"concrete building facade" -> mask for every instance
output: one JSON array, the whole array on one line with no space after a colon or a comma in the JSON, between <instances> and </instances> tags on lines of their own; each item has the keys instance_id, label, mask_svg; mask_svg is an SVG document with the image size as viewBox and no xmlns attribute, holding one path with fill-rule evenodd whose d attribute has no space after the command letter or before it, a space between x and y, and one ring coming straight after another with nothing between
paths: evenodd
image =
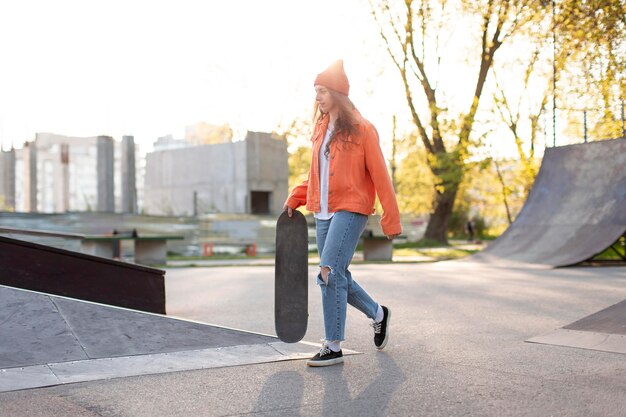
<instances>
[{"instance_id":1,"label":"concrete building facade","mask_svg":"<svg viewBox=\"0 0 626 417\"><path fill-rule=\"evenodd\" d=\"M288 192L288 156L286 142L267 133L248 132L244 140L230 143L196 146L158 151L147 154L144 193L144 209L147 214L162 215L194 215L206 213L275 214L280 213Z\"/></svg>"},{"instance_id":2,"label":"concrete building facade","mask_svg":"<svg viewBox=\"0 0 626 417\"><path fill-rule=\"evenodd\" d=\"M137 202L136 173L137 169L136 164L136 156L134 138L133 136L123 136L120 153L121 163L120 171L121 177L119 182L121 185L121 204L120 211L126 213L137 213L138 209Z\"/></svg>"},{"instance_id":3,"label":"concrete building facade","mask_svg":"<svg viewBox=\"0 0 626 417\"><path fill-rule=\"evenodd\" d=\"M153 149L156 153L156 151L176 149L185 148L191 146L191 144L183 139L176 139L170 134L159 138L153 143Z\"/></svg>"},{"instance_id":4,"label":"concrete building facade","mask_svg":"<svg viewBox=\"0 0 626 417\"><path fill-rule=\"evenodd\" d=\"M115 193L114 170L114 143L112 138L104 136L98 136L96 139L96 146L97 152L96 154L97 162L96 166L97 170L97 211L111 212L115 211Z\"/></svg>"},{"instance_id":5,"label":"concrete building facade","mask_svg":"<svg viewBox=\"0 0 626 417\"><path fill-rule=\"evenodd\" d=\"M7 151L0 151L0 210L15 210L16 192L16 180L15 176L16 166L16 153L14 149Z\"/></svg>"},{"instance_id":6,"label":"concrete building facade","mask_svg":"<svg viewBox=\"0 0 626 417\"><path fill-rule=\"evenodd\" d=\"M120 211L133 213L137 211L137 191L135 183L135 144L132 136L126 136L120 145L108 136L78 137L65 136L48 133L37 133L34 141L25 143L22 149L14 151L13 171L14 205L15 211L51 213L61 213L69 211L96 211L109 212ZM3 157L0 161L1 171L12 170ZM121 183L116 188L116 182Z\"/></svg>"},{"instance_id":7,"label":"concrete building facade","mask_svg":"<svg viewBox=\"0 0 626 417\"><path fill-rule=\"evenodd\" d=\"M22 170L22 187L23 211L30 212L38 212L38 196L37 192L38 186L38 177L37 173L38 161L36 147L34 143L25 143L21 153L22 157L20 167Z\"/></svg>"}]
</instances>

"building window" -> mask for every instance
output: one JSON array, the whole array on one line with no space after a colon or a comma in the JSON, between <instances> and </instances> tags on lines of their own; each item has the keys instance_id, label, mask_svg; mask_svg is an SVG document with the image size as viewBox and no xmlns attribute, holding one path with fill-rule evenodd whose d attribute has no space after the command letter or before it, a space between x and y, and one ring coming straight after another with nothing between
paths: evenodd
<instances>
[{"instance_id":1,"label":"building window","mask_svg":"<svg viewBox=\"0 0 626 417\"><path fill-rule=\"evenodd\" d=\"M257 191L251 191L251 214L270 214L270 200L271 192Z\"/></svg>"}]
</instances>

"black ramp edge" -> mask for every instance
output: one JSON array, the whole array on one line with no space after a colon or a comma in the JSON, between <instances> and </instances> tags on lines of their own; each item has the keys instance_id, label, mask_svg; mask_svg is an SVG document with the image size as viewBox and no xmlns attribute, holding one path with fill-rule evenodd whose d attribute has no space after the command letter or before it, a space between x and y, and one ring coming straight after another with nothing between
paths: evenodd
<instances>
[{"instance_id":1,"label":"black ramp edge","mask_svg":"<svg viewBox=\"0 0 626 417\"><path fill-rule=\"evenodd\" d=\"M162 314L166 313L164 271L139 265L130 264L113 260L0 236L0 284L30 290L69 297L127 308Z\"/></svg>"},{"instance_id":2,"label":"black ramp edge","mask_svg":"<svg viewBox=\"0 0 626 417\"><path fill-rule=\"evenodd\" d=\"M573 265L586 260L605 250L626 232L626 139L622 138L546 149L542 164L532 189L523 208L511 226L482 252L468 259L472 261L495 261L502 260L545 265L555 267Z\"/></svg>"}]
</instances>

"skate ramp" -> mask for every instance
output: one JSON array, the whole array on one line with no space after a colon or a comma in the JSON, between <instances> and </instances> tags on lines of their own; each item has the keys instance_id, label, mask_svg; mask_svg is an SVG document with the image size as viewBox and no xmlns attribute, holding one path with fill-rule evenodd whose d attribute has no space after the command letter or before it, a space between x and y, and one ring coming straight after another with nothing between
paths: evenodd
<instances>
[{"instance_id":1,"label":"skate ramp","mask_svg":"<svg viewBox=\"0 0 626 417\"><path fill-rule=\"evenodd\" d=\"M0 392L114 378L299 359L311 357L320 347L305 342L286 344L279 341L276 337L89 302L13 288L0 285Z\"/></svg>"},{"instance_id":2,"label":"skate ramp","mask_svg":"<svg viewBox=\"0 0 626 417\"><path fill-rule=\"evenodd\" d=\"M620 302L547 334L533 337L526 342L602 351L626 354L626 299Z\"/></svg>"},{"instance_id":3,"label":"skate ramp","mask_svg":"<svg viewBox=\"0 0 626 417\"><path fill-rule=\"evenodd\" d=\"M511 226L482 252L470 258L470 261L526 263L555 267L572 265L584 261L605 250L626 232L626 139L622 138L546 149L542 164L533 187L521 212Z\"/></svg>"}]
</instances>

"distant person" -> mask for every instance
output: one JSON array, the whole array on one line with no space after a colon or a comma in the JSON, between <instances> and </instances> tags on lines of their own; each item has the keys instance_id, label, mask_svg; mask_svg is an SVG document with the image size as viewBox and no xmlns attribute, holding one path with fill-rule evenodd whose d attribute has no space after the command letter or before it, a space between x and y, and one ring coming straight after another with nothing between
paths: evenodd
<instances>
[{"instance_id":1,"label":"distant person","mask_svg":"<svg viewBox=\"0 0 626 417\"><path fill-rule=\"evenodd\" d=\"M475 230L474 222L472 220L468 220L466 223L465 231L468 236L468 242L470 243L474 242L474 238Z\"/></svg>"},{"instance_id":2,"label":"distant person","mask_svg":"<svg viewBox=\"0 0 626 417\"><path fill-rule=\"evenodd\" d=\"M316 95L312 141L313 152L308 180L295 187L286 201L284 208L291 217L293 210L305 204L307 209L314 213L320 266L317 282L321 289L325 332L325 338L321 351L306 363L310 366L327 366L343 362L341 343L344 339L347 304L351 305L373 320L374 342L377 349L383 349L388 342L390 310L376 302L352 277L348 269L369 215L373 213L377 193L383 208L381 224L384 233L390 241L402 232L397 202L375 127L360 114L348 97L349 85L343 66L343 61L339 60L317 76L314 83Z\"/></svg>"}]
</instances>

